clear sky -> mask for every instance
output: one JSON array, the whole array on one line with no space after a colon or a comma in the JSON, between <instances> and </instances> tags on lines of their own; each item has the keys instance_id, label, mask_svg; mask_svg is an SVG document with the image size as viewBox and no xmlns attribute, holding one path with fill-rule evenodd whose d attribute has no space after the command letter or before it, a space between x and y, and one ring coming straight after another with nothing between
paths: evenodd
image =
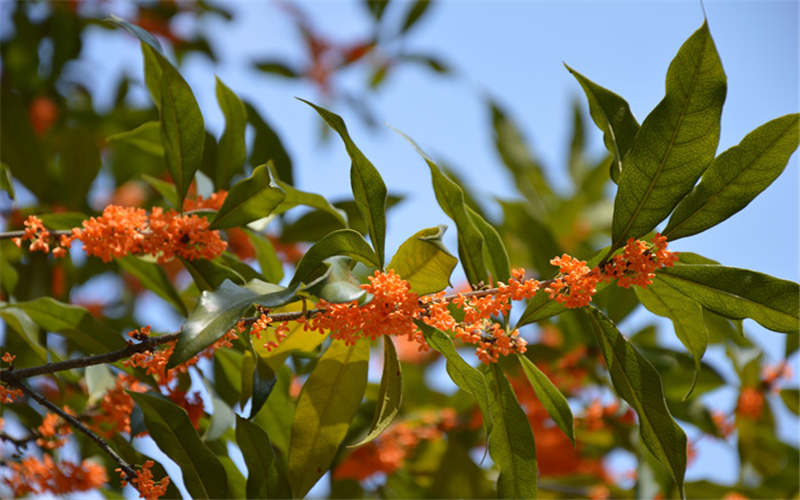
<instances>
[{"instance_id":1,"label":"clear sky","mask_svg":"<svg viewBox=\"0 0 800 500\"><path fill-rule=\"evenodd\" d=\"M700 2L438 1L409 37L409 49L435 54L457 69L457 77L443 77L409 66L394 73L378 94L367 97L380 119L410 135L429 153L458 167L469 185L491 205L492 196L517 196L493 149L488 112L483 94L495 96L519 123L557 188L568 188L565 172L570 126L570 102L575 96L583 98L578 85L562 65L564 61L591 79L625 97L640 122L663 96L666 67L684 40L704 21ZM274 3L251 0L229 3L236 15L234 23L210 22L204 27L223 64L213 68L203 56L188 59L183 71L198 97L209 127L219 133L224 122L215 101L213 71L236 92L254 102L279 133L294 160L297 186L335 198L349 195L349 161L338 139L321 146L318 140L318 119L312 110L292 97L320 100L312 87L258 73L248 68L250 60L274 56L296 61L301 55L301 41L284 14ZM718 153L738 143L750 130L778 116L798 111L798 1L705 1L710 28L728 78L728 90ZM798 268L798 158L796 153L782 176L742 212L706 233L676 242L674 249L695 251L730 266L749 268L794 281L800 279ZM406 141L386 128L371 131L344 105L335 108L345 119L356 142L377 167L391 190L408 196L389 216L387 255L418 229L449 222L434 200L427 167ZM141 61L136 41L124 34L97 30L89 35L81 64L99 74L92 84L110 100L111 82L101 76L123 70L141 76ZM366 11L355 1L300 2L321 30L336 40L345 41L368 35L370 26ZM689 470L688 477L733 481L738 463L726 447L705 439L696 464ZM747 332L767 348L771 362L783 356L783 336L746 321ZM345 88L361 89L368 75L350 70L340 81ZM781 414L781 435L796 442L797 419ZM725 411L734 405L733 390L714 396ZM602 151L601 135L589 121L590 142L598 153ZM718 352L708 354L726 374L730 370ZM455 252L454 229L445 243ZM397 16L404 10L393 5L386 15Z\"/></svg>"}]
</instances>

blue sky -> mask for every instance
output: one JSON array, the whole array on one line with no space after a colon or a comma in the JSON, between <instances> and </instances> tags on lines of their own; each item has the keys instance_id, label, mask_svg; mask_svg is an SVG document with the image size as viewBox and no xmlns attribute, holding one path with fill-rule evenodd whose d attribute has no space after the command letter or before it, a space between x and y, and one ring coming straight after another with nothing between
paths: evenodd
<instances>
[{"instance_id":1,"label":"blue sky","mask_svg":"<svg viewBox=\"0 0 800 500\"><path fill-rule=\"evenodd\" d=\"M467 183L485 199L517 196L494 151L484 94L495 96L521 126L536 153L549 168L547 174L557 187L567 189L565 170L570 126L570 101L582 96L579 86L561 64L565 62L598 83L626 97L640 123L663 96L665 71L680 45L704 21L700 2L601 2L443 1L434 6L409 37L408 48L437 55L459 71L456 78L441 77L410 66L395 72L378 94L367 97L381 119L415 139L425 150L459 168ZM233 23L209 22L205 27L223 63L213 68L203 56L188 59L183 71L199 99L208 126L218 133L224 124L215 100L213 71L237 93L252 101L278 131L294 161L297 186L335 198L349 195L349 161L338 139L319 145L316 114L294 96L320 100L312 87L248 70L250 60L274 55L294 61L301 56L301 42L282 11L273 2L245 1L229 3L237 18ZM704 8L729 81L718 153L738 143L745 134L765 122L798 109L798 3L793 1L707 1ZM742 212L705 233L676 242L674 249L695 251L730 266L749 268L794 281L800 279L798 256L798 158L796 153L782 176ZM348 107L335 108L345 119L356 142L377 167L391 190L408 196L389 216L387 255L416 230L442 223L451 225L434 200L427 167L406 141L387 128L368 130ZM123 33L91 32L80 63L98 74L91 84L110 100L111 82L101 76L124 70L141 78L141 61L137 42ZM346 41L370 34L368 14L357 2L318 1L300 2L323 32L337 40ZM737 465L727 448L711 443L700 448L699 460L688 476L731 481ZM746 327L774 361L783 355L783 337L747 321ZM342 87L360 89L368 75L356 70L342 75ZM797 420L781 412L781 434L789 439L797 428ZM589 123L589 135L594 151L602 152L601 134ZM730 409L733 392L716 397ZM395 17L405 10L394 4L386 14ZM453 229L445 243L456 249ZM717 352L709 355L724 364ZM123 2L118 14L127 13ZM795 374L800 373L794 356Z\"/></svg>"}]
</instances>

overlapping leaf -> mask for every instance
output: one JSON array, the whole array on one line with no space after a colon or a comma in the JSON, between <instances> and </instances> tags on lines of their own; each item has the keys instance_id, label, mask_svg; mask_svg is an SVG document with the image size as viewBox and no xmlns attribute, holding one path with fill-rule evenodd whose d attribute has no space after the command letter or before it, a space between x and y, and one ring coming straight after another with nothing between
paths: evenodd
<instances>
[{"instance_id":1,"label":"overlapping leaf","mask_svg":"<svg viewBox=\"0 0 800 500\"><path fill-rule=\"evenodd\" d=\"M211 223L210 228L215 229L242 226L248 223L268 216L285 200L286 194L272 179L271 174L267 165L261 165L254 169L251 176L238 182L231 188L222 205Z\"/></svg>"},{"instance_id":2,"label":"overlapping leaf","mask_svg":"<svg viewBox=\"0 0 800 500\"><path fill-rule=\"evenodd\" d=\"M529 382L534 389L538 398L542 403L553 420L566 435L575 443L573 417L566 398L546 375L529 359L525 356L517 355L523 370Z\"/></svg>"},{"instance_id":3,"label":"overlapping leaf","mask_svg":"<svg viewBox=\"0 0 800 500\"><path fill-rule=\"evenodd\" d=\"M388 265L386 269L392 269L412 286L410 291L421 295L438 292L446 288L450 283L450 275L457 264L458 260L447 251L441 240L441 238L447 226L441 225L436 227L421 230L407 240L400 246Z\"/></svg>"},{"instance_id":4,"label":"overlapping leaf","mask_svg":"<svg viewBox=\"0 0 800 500\"><path fill-rule=\"evenodd\" d=\"M216 82L216 98L225 118L225 128L219 142L216 154L216 174L215 185L219 188L226 188L231 178L243 169L246 156L245 129L247 122L247 112L241 99L217 77Z\"/></svg>"}]
</instances>

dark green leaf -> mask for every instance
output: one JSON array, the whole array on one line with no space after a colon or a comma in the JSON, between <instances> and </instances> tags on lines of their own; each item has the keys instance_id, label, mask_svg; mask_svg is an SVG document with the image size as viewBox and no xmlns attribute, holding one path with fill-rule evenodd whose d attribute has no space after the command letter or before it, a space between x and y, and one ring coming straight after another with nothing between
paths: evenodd
<instances>
[{"instance_id":1,"label":"dark green leaf","mask_svg":"<svg viewBox=\"0 0 800 500\"><path fill-rule=\"evenodd\" d=\"M450 275L457 264L458 260L448 252L441 241L442 236L446 229L444 225L421 230L404 242L392 258L386 269L393 270L411 285L411 291L421 295L438 292L446 288L450 283Z\"/></svg>"},{"instance_id":2,"label":"dark green leaf","mask_svg":"<svg viewBox=\"0 0 800 500\"><path fill-rule=\"evenodd\" d=\"M303 498L330 466L340 444L346 435L352 419L358 409L366 386L369 355L369 340L363 339L348 347L344 341L334 341L320 359L304 385L299 397L292 426L288 463L289 479L294 496Z\"/></svg>"},{"instance_id":3,"label":"dark green leaf","mask_svg":"<svg viewBox=\"0 0 800 500\"><path fill-rule=\"evenodd\" d=\"M253 422L260 426L263 430L267 431L271 441L276 448L281 451L282 456L288 456L289 443L295 406L295 402L289 393L290 382L293 375L288 366L284 365L276 370L277 378L276 384L273 388L263 410L257 415Z\"/></svg>"},{"instance_id":4,"label":"dark green leaf","mask_svg":"<svg viewBox=\"0 0 800 500\"><path fill-rule=\"evenodd\" d=\"M250 230L245 230L248 237L255 250L262 276L269 282L274 283L279 283L284 276L283 265L276 253L275 249L270 241L260 234Z\"/></svg>"},{"instance_id":5,"label":"dark green leaf","mask_svg":"<svg viewBox=\"0 0 800 500\"><path fill-rule=\"evenodd\" d=\"M184 485L193 498L229 498L225 469L216 456L202 441L193 426L185 410L162 397L143 393L128 392L144 413L145 422L148 432L160 449L181 467Z\"/></svg>"},{"instance_id":6,"label":"dark green leaf","mask_svg":"<svg viewBox=\"0 0 800 500\"><path fill-rule=\"evenodd\" d=\"M300 76L299 73L286 63L272 59L267 60L260 60L253 63L254 68L262 72L284 77L289 78L296 78Z\"/></svg>"},{"instance_id":7,"label":"dark green leaf","mask_svg":"<svg viewBox=\"0 0 800 500\"><path fill-rule=\"evenodd\" d=\"M615 203L613 223L613 248L620 248L629 237L637 238L649 232L671 212L675 206L692 188L697 180L713 159L719 140L721 112L727 89L726 78L706 22L683 45L669 67L666 82L666 95L645 120L624 160Z\"/></svg>"},{"instance_id":8,"label":"dark green leaf","mask_svg":"<svg viewBox=\"0 0 800 500\"><path fill-rule=\"evenodd\" d=\"M11 200L15 202L15 194L13 186L13 182L9 168L5 164L0 162L0 190L7 192Z\"/></svg>"},{"instance_id":9,"label":"dark green leaf","mask_svg":"<svg viewBox=\"0 0 800 500\"><path fill-rule=\"evenodd\" d=\"M134 256L129 256L115 259L122 270L131 274L146 288L150 290L169 303L183 316L187 316L188 312L184 303L161 267L154 263L146 261Z\"/></svg>"},{"instance_id":10,"label":"dark green leaf","mask_svg":"<svg viewBox=\"0 0 800 500\"><path fill-rule=\"evenodd\" d=\"M780 396L787 408L795 414L800 416L800 390L796 389L780 389Z\"/></svg>"},{"instance_id":11,"label":"dark green leaf","mask_svg":"<svg viewBox=\"0 0 800 500\"><path fill-rule=\"evenodd\" d=\"M159 53L163 55L163 49L157 38L144 29L112 14L112 15L104 20L121 27L129 32L154 49Z\"/></svg>"},{"instance_id":12,"label":"dark green leaf","mask_svg":"<svg viewBox=\"0 0 800 500\"><path fill-rule=\"evenodd\" d=\"M384 354L383 371L373 420L367 434L349 447L355 447L363 445L379 436L392 422L399 412L402 400L402 383L401 368L396 349L390 336L383 336Z\"/></svg>"},{"instance_id":13,"label":"dark green leaf","mask_svg":"<svg viewBox=\"0 0 800 500\"><path fill-rule=\"evenodd\" d=\"M405 33L418 22L420 18L424 15L432 3L431 0L415 0L407 12L401 27L401 33Z\"/></svg>"},{"instance_id":14,"label":"dark green leaf","mask_svg":"<svg viewBox=\"0 0 800 500\"><path fill-rule=\"evenodd\" d=\"M275 174L278 179L290 185L294 184L292 165L291 159L283 145L280 138L270 125L266 122L253 105L245 100L245 107L247 111L248 121L253 127L255 132L250 157L250 165L256 165L272 161L275 166Z\"/></svg>"},{"instance_id":15,"label":"dark green leaf","mask_svg":"<svg viewBox=\"0 0 800 500\"><path fill-rule=\"evenodd\" d=\"M160 122L156 121L149 121L132 130L118 133L110 136L106 139L108 143L119 142L126 143L154 156L164 156L164 148L162 144L160 132L161 128Z\"/></svg>"},{"instance_id":16,"label":"dark green leaf","mask_svg":"<svg viewBox=\"0 0 800 500\"><path fill-rule=\"evenodd\" d=\"M312 107L319 113L332 129L339 134L352 161L350 176L354 199L367 225L369 234L378 259L377 267L382 268L384 264L386 221L385 215L387 202L387 189L378 171L354 143L350 137L344 122L340 116L302 99L301 100Z\"/></svg>"},{"instance_id":17,"label":"dark green leaf","mask_svg":"<svg viewBox=\"0 0 800 500\"><path fill-rule=\"evenodd\" d=\"M620 96L596 84L565 64L569 72L576 78L583 89L590 107L590 114L594 122L603 132L603 139L607 149L613 156L613 163L611 169L611 178L617 183L623 167L623 159L630 148L639 129L639 124L631 112L628 103Z\"/></svg>"},{"instance_id":18,"label":"dark green leaf","mask_svg":"<svg viewBox=\"0 0 800 500\"><path fill-rule=\"evenodd\" d=\"M69 189L61 194L61 202L68 201L71 207L82 208L86 205L87 194L102 164L98 144L99 137L84 127L71 127L58 134L57 141L58 164L61 178L65 185L69 184Z\"/></svg>"},{"instance_id":19,"label":"dark green leaf","mask_svg":"<svg viewBox=\"0 0 800 500\"><path fill-rule=\"evenodd\" d=\"M243 285L246 281L244 277L233 269L221 263L219 259L212 260L202 259L189 260L181 258L181 261L192 277L195 283L200 290L213 290L219 287L224 281L229 280L239 285Z\"/></svg>"},{"instance_id":20,"label":"dark green leaf","mask_svg":"<svg viewBox=\"0 0 800 500\"><path fill-rule=\"evenodd\" d=\"M309 278L318 278L324 271L319 269L324 266L323 260L333 256L342 255L350 257L372 266L379 267L379 259L360 234L350 229L342 229L328 234L312 246L304 255L298 264L294 275L289 286L298 286Z\"/></svg>"},{"instance_id":21,"label":"dark green leaf","mask_svg":"<svg viewBox=\"0 0 800 500\"><path fill-rule=\"evenodd\" d=\"M9 85L3 85L0 91L0 116L2 120L0 128L0 159L8 168L13 176L40 198L46 194L50 186L46 173L46 163L43 148L34 131L22 96L9 90Z\"/></svg>"},{"instance_id":22,"label":"dark green leaf","mask_svg":"<svg viewBox=\"0 0 800 500\"><path fill-rule=\"evenodd\" d=\"M216 157L216 178L215 187L220 188L226 188L234 175L242 171L246 156L245 129L247 122L247 112L241 99L217 77L216 82L216 98L225 118L225 128L219 142Z\"/></svg>"},{"instance_id":23,"label":"dark green leaf","mask_svg":"<svg viewBox=\"0 0 800 500\"><path fill-rule=\"evenodd\" d=\"M691 264L675 264L674 267L662 269L657 275L659 279L697 301L710 310L726 317L736 319L751 318L770 330L787 333L797 332L799 328L800 308L800 285L795 283L752 271L715 265Z\"/></svg>"},{"instance_id":24,"label":"dark green leaf","mask_svg":"<svg viewBox=\"0 0 800 500\"><path fill-rule=\"evenodd\" d=\"M433 187L437 201L445 214L455 222L458 234L459 254L461 262L470 284L488 283L487 267L483 255L484 239L469 214L462 190L458 185L442 173L438 166L432 160L412 139L398 131L401 135L407 139L427 163L431 172Z\"/></svg>"},{"instance_id":25,"label":"dark green leaf","mask_svg":"<svg viewBox=\"0 0 800 500\"><path fill-rule=\"evenodd\" d=\"M273 448L268 436L259 426L237 416L236 423L236 439L248 469L247 484L247 498L270 498L276 493L269 490L271 476L277 474L274 462L275 458Z\"/></svg>"},{"instance_id":26,"label":"dark green leaf","mask_svg":"<svg viewBox=\"0 0 800 500\"><path fill-rule=\"evenodd\" d=\"M699 233L723 221L743 208L774 181L784 171L789 159L800 143L798 128L800 114L794 113L768 122L747 135L738 145L727 150L714 160L705 172L700 182L676 207L663 234L672 240Z\"/></svg>"},{"instance_id":27,"label":"dark green leaf","mask_svg":"<svg viewBox=\"0 0 800 500\"><path fill-rule=\"evenodd\" d=\"M642 441L659 462L669 470L683 497L683 484L686 465L687 441L684 433L671 416L667 407L659 374L655 369L625 338L602 312L592 307L586 313L591 320L596 339L601 349L616 392L622 398L636 411L639 419L639 430Z\"/></svg>"},{"instance_id":28,"label":"dark green leaf","mask_svg":"<svg viewBox=\"0 0 800 500\"><path fill-rule=\"evenodd\" d=\"M440 74L447 74L451 72L451 69L442 61L436 57L424 54L412 53L407 53L402 55L401 60L409 62L412 62L421 64L433 71Z\"/></svg>"},{"instance_id":29,"label":"dark green leaf","mask_svg":"<svg viewBox=\"0 0 800 500\"><path fill-rule=\"evenodd\" d=\"M520 406L510 384L499 366L495 363L491 367L491 375L489 379L490 410L492 417L493 427L488 439L488 448L493 461L499 466L500 472L497 482L497 492L499 498L537 498L537 478L538 474L534 436L527 416Z\"/></svg>"},{"instance_id":30,"label":"dark green leaf","mask_svg":"<svg viewBox=\"0 0 800 500\"><path fill-rule=\"evenodd\" d=\"M212 403L212 411L209 425L203 438L207 442L213 441L223 436L227 430L231 428L235 420L235 414L231 408L220 397L214 390L209 382L204 379L203 381Z\"/></svg>"},{"instance_id":31,"label":"dark green leaf","mask_svg":"<svg viewBox=\"0 0 800 500\"><path fill-rule=\"evenodd\" d=\"M534 389L538 398L547 410L552 419L559 427L571 440L575 444L573 417L566 398L553 383L531 360L524 356L518 354L518 358L529 382Z\"/></svg>"},{"instance_id":32,"label":"dark green leaf","mask_svg":"<svg viewBox=\"0 0 800 500\"><path fill-rule=\"evenodd\" d=\"M325 300L331 303L342 303L360 300L366 296L366 291L361 288L361 283L357 277L353 275L351 268L352 262L349 258L340 256L327 258L325 262L328 266L325 276L315 281L314 285L306 288L305 291Z\"/></svg>"},{"instance_id":33,"label":"dark green leaf","mask_svg":"<svg viewBox=\"0 0 800 500\"><path fill-rule=\"evenodd\" d=\"M214 229L242 226L250 222L269 216L286 197L284 191L272 180L268 165L261 165L254 170L251 176L236 183L231 189L209 228Z\"/></svg>"},{"instance_id":34,"label":"dark green leaf","mask_svg":"<svg viewBox=\"0 0 800 500\"><path fill-rule=\"evenodd\" d=\"M255 363L255 368L253 373L251 409L248 419L252 420L263 407L276 383L276 377L274 372L267 362L259 356L256 356Z\"/></svg>"},{"instance_id":35,"label":"dark green leaf","mask_svg":"<svg viewBox=\"0 0 800 500\"><path fill-rule=\"evenodd\" d=\"M554 257L562 254L563 250L551 228L544 222L543 217L533 214L529 204L524 202L500 200L504 216L503 231L508 241L519 241L519 245L528 250L526 262L542 277L549 277L555 274L556 270L549 261Z\"/></svg>"},{"instance_id":36,"label":"dark green leaf","mask_svg":"<svg viewBox=\"0 0 800 500\"><path fill-rule=\"evenodd\" d=\"M269 307L275 307L287 303L295 296L296 288L283 289L275 285L270 285L262 282L258 287L258 291L236 285L226 279L216 291L204 291L201 295L197 306L191 313L182 327L180 337L168 364L169 369L186 361L226 333L242 316L248 307L256 303ZM255 284L251 282L248 286L255 288Z\"/></svg>"},{"instance_id":37,"label":"dark green leaf","mask_svg":"<svg viewBox=\"0 0 800 500\"><path fill-rule=\"evenodd\" d=\"M646 308L655 314L672 319L676 336L693 356L695 365L695 381L700 374L700 363L708 344L708 332L704 322L702 305L662 280L656 279L652 284L646 287L634 286L637 297ZM694 382L685 397L688 398L694 387Z\"/></svg>"},{"instance_id":38,"label":"dark green leaf","mask_svg":"<svg viewBox=\"0 0 800 500\"><path fill-rule=\"evenodd\" d=\"M178 196L174 184L156 178L146 174L142 175L142 179L146 182L161 195L164 200L170 205L175 208L178 208Z\"/></svg>"},{"instance_id":39,"label":"dark green leaf","mask_svg":"<svg viewBox=\"0 0 800 500\"><path fill-rule=\"evenodd\" d=\"M376 21L380 21L386 8L389 4L389 0L364 0L362 3L368 10L375 20Z\"/></svg>"},{"instance_id":40,"label":"dark green leaf","mask_svg":"<svg viewBox=\"0 0 800 500\"><path fill-rule=\"evenodd\" d=\"M484 247L488 255L487 262L494 282L501 281L507 284L510 277L510 264L508 254L502 239L496 229L471 207L467 205L466 209L469 215L470 219L483 237L485 246Z\"/></svg>"}]
</instances>

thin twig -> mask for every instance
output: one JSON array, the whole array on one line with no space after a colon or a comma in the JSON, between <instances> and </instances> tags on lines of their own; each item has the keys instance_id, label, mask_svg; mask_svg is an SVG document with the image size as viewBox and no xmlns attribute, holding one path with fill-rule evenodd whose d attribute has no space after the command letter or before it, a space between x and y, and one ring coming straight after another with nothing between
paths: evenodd
<instances>
[{"instance_id":1,"label":"thin twig","mask_svg":"<svg viewBox=\"0 0 800 500\"><path fill-rule=\"evenodd\" d=\"M5 441L13 444L18 449L25 447L31 442L36 440L39 436L35 433L23 438L15 438L3 432L4 433L0 433L0 441Z\"/></svg>"},{"instance_id":2,"label":"thin twig","mask_svg":"<svg viewBox=\"0 0 800 500\"><path fill-rule=\"evenodd\" d=\"M0 240L4 239L19 238L23 237L25 233L24 229L12 231L0 232ZM73 230L48 230L51 236L71 235Z\"/></svg>"},{"instance_id":3,"label":"thin twig","mask_svg":"<svg viewBox=\"0 0 800 500\"><path fill-rule=\"evenodd\" d=\"M96 434L74 417L25 385L25 384L18 380L13 379L6 381L11 385L15 386L21 390L30 397L49 410L57 414L75 428L81 431L91 439L119 465L128 480L135 478L137 474L134 468L126 461L102 438Z\"/></svg>"}]
</instances>

